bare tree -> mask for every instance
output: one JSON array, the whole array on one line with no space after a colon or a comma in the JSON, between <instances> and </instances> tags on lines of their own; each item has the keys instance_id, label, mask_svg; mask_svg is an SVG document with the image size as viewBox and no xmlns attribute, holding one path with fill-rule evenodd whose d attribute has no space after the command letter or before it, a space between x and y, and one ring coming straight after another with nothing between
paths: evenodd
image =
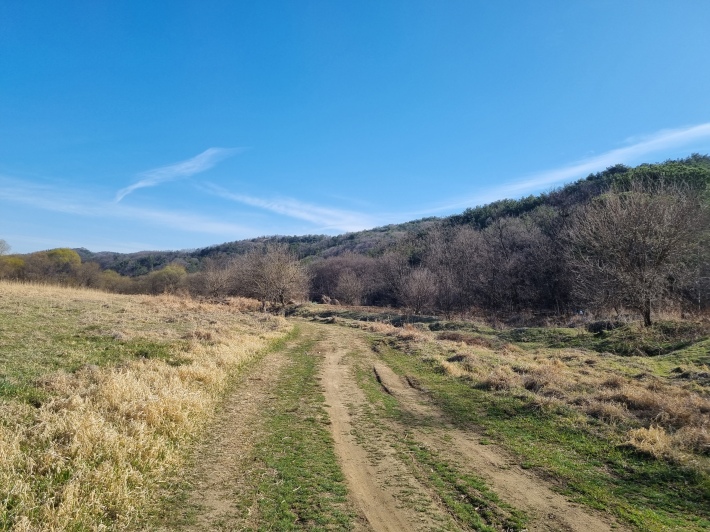
<instances>
[{"instance_id":1,"label":"bare tree","mask_svg":"<svg viewBox=\"0 0 710 532\"><path fill-rule=\"evenodd\" d=\"M243 295L255 298L262 302L262 311L266 310L268 304L276 304L282 309L290 299L302 299L308 292L308 277L304 267L285 245L267 245L260 249L252 250L241 258L237 263L238 291Z\"/></svg>"},{"instance_id":2,"label":"bare tree","mask_svg":"<svg viewBox=\"0 0 710 532\"><path fill-rule=\"evenodd\" d=\"M232 263L225 260L219 260L208 258L203 261L201 274L204 292L211 297L223 296L227 294L234 282L235 272Z\"/></svg>"},{"instance_id":3,"label":"bare tree","mask_svg":"<svg viewBox=\"0 0 710 532\"><path fill-rule=\"evenodd\" d=\"M360 255L351 252L347 252L337 256L313 261L309 266L311 277L311 291L310 295L313 300L320 300L323 296L334 297L347 304L361 304L376 288L376 273L378 262L371 257Z\"/></svg>"},{"instance_id":4,"label":"bare tree","mask_svg":"<svg viewBox=\"0 0 710 532\"><path fill-rule=\"evenodd\" d=\"M422 267L418 267L411 270L403 279L399 289L399 297L406 307L412 310L415 315L431 305L437 292L436 279L433 273L427 269Z\"/></svg>"},{"instance_id":5,"label":"bare tree","mask_svg":"<svg viewBox=\"0 0 710 532\"><path fill-rule=\"evenodd\" d=\"M474 306L476 297L481 290L481 276L484 270L483 264L485 245L481 233L467 226L460 226L451 228L438 228L430 232L427 239L423 263L435 276L437 290L435 298L436 307L449 318L456 310L465 311Z\"/></svg>"},{"instance_id":6,"label":"bare tree","mask_svg":"<svg viewBox=\"0 0 710 532\"><path fill-rule=\"evenodd\" d=\"M627 191L614 190L598 197L577 212L569 236L571 247L571 263L575 273L576 291L586 300L598 306L617 307L623 306L637 310L642 316L645 327L652 324L652 309L678 295L680 285L692 270L692 261L696 259L704 230L708 227L707 210L699 196L683 186L660 184L653 185L633 182Z\"/></svg>"},{"instance_id":7,"label":"bare tree","mask_svg":"<svg viewBox=\"0 0 710 532\"><path fill-rule=\"evenodd\" d=\"M346 269L339 274L333 295L341 302L348 305L357 305L361 304L365 289L365 284L352 269Z\"/></svg>"},{"instance_id":8,"label":"bare tree","mask_svg":"<svg viewBox=\"0 0 710 532\"><path fill-rule=\"evenodd\" d=\"M7 254L11 248L9 244L3 239L0 239L0 256Z\"/></svg>"},{"instance_id":9,"label":"bare tree","mask_svg":"<svg viewBox=\"0 0 710 532\"><path fill-rule=\"evenodd\" d=\"M393 304L398 305L402 303L401 298L401 289L406 279L411 271L411 267L408 262L407 257L400 253L396 252L388 252L378 259L378 277L377 282L381 287L384 297L388 304Z\"/></svg>"}]
</instances>

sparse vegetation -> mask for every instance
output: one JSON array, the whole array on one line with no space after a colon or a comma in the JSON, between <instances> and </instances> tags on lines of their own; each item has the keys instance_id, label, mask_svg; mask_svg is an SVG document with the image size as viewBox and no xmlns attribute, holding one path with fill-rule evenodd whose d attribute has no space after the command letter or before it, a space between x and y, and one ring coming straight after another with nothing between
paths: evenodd
<instances>
[{"instance_id":1,"label":"sparse vegetation","mask_svg":"<svg viewBox=\"0 0 710 532\"><path fill-rule=\"evenodd\" d=\"M266 316L253 317L240 312L240 304L209 305L174 296L149 297L112 295L94 291L0 282L0 321L3 327L0 349L0 529L39 530L131 529L162 479L182 463L184 443L200 433L234 370L290 328L282 319Z\"/></svg>"},{"instance_id":2,"label":"sparse vegetation","mask_svg":"<svg viewBox=\"0 0 710 532\"><path fill-rule=\"evenodd\" d=\"M704 530L710 525L706 504L710 494L710 372L707 348L710 334L702 325L674 327L665 322L652 326L649 331L675 331L676 341L684 329L686 341L658 356L603 353L591 349L599 339L592 333L571 329L495 330L482 325L469 324L468 330L428 331L440 327L432 322L427 327L395 326L380 322L352 320L331 309L331 317L337 324L361 328L374 333L374 348L386 363L430 394L452 422L462 428L475 426L491 440L513 452L525 467L535 469L545 477L554 479L566 494L583 503L614 514L639 530ZM637 326L635 332L646 335L650 329ZM607 333L629 335L621 328Z\"/></svg>"}]
</instances>

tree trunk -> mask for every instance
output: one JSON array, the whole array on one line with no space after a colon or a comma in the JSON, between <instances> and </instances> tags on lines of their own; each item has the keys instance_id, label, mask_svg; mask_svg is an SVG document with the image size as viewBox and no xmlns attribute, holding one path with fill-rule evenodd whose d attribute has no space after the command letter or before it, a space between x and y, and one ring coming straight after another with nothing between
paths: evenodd
<instances>
[{"instance_id":1,"label":"tree trunk","mask_svg":"<svg viewBox=\"0 0 710 532\"><path fill-rule=\"evenodd\" d=\"M644 327L648 327L652 325L651 314L651 303L650 298L645 298L642 311L644 323Z\"/></svg>"}]
</instances>

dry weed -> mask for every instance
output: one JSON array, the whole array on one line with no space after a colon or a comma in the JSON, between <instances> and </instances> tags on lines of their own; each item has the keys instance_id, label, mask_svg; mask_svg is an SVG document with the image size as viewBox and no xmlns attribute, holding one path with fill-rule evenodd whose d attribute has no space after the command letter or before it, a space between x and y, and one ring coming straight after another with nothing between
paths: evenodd
<instances>
[{"instance_id":1,"label":"dry weed","mask_svg":"<svg viewBox=\"0 0 710 532\"><path fill-rule=\"evenodd\" d=\"M679 429L685 426L702 426L708 423L708 412L710 412L710 401L693 393L684 390L656 386L653 390L633 384L625 384L620 388L613 391L605 391L598 394L597 399L604 401L612 401L625 404L641 421L652 421L670 428Z\"/></svg>"},{"instance_id":2,"label":"dry weed","mask_svg":"<svg viewBox=\"0 0 710 532\"><path fill-rule=\"evenodd\" d=\"M623 387L626 383L626 379L621 376L617 375L613 375L608 377L601 382L601 386L605 388L615 389L619 389Z\"/></svg>"},{"instance_id":3,"label":"dry weed","mask_svg":"<svg viewBox=\"0 0 710 532\"><path fill-rule=\"evenodd\" d=\"M387 335L395 335L398 329L392 325L387 323L379 322L365 322L361 325L364 329L375 333Z\"/></svg>"},{"instance_id":4,"label":"dry weed","mask_svg":"<svg viewBox=\"0 0 710 532\"><path fill-rule=\"evenodd\" d=\"M680 429L673 435L673 439L676 444L683 449L701 454L710 455L710 433L707 426L700 427L696 426L687 426Z\"/></svg>"},{"instance_id":5,"label":"dry weed","mask_svg":"<svg viewBox=\"0 0 710 532\"><path fill-rule=\"evenodd\" d=\"M546 362L532 368L529 372L523 379L523 386L528 390L535 392L539 392L544 388L549 388L554 385L558 389L562 389L568 387L570 381L567 377L565 364L557 360L550 362Z\"/></svg>"},{"instance_id":6,"label":"dry weed","mask_svg":"<svg viewBox=\"0 0 710 532\"><path fill-rule=\"evenodd\" d=\"M601 401L594 399L585 402L583 409L587 414L593 417L604 421L608 423L615 423L622 422L628 419L629 413L624 404L611 401Z\"/></svg>"},{"instance_id":7,"label":"dry weed","mask_svg":"<svg viewBox=\"0 0 710 532\"><path fill-rule=\"evenodd\" d=\"M640 451L658 458L674 458L676 455L673 449L673 440L663 427L653 425L649 428L640 428L629 431L626 443Z\"/></svg>"},{"instance_id":8,"label":"dry weed","mask_svg":"<svg viewBox=\"0 0 710 532\"><path fill-rule=\"evenodd\" d=\"M513 371L509 365L501 365L492 370L485 378L479 381L478 386L484 389L493 390L509 390L521 386L522 382L520 375Z\"/></svg>"},{"instance_id":9,"label":"dry weed","mask_svg":"<svg viewBox=\"0 0 710 532\"><path fill-rule=\"evenodd\" d=\"M73 373L61 372L40 376L36 382L50 397L38 409L15 401L0 402L0 528L18 530L131 530L162 478L182 462L182 445L202 429L227 385L232 370L266 346L269 340L285 332L285 321L262 316L237 318L226 307L172 296L120 296L90 291L28 285L11 286L0 284L1 295L19 305L30 297L51 310L65 307L70 300L74 308L92 307L79 319L110 331L120 328L132 337L158 337L176 340L186 335L194 338L179 352L180 364L174 366L161 359L134 359L103 367L89 365Z\"/></svg>"},{"instance_id":10,"label":"dry weed","mask_svg":"<svg viewBox=\"0 0 710 532\"><path fill-rule=\"evenodd\" d=\"M260 311L262 306L260 301L255 299L240 297L228 297L226 302L230 309L240 312L256 312Z\"/></svg>"},{"instance_id":11,"label":"dry weed","mask_svg":"<svg viewBox=\"0 0 710 532\"><path fill-rule=\"evenodd\" d=\"M402 327L397 329L396 333L395 333L397 337L403 340L411 341L416 342L426 340L428 337L428 335L418 328L410 324L406 324Z\"/></svg>"}]
</instances>

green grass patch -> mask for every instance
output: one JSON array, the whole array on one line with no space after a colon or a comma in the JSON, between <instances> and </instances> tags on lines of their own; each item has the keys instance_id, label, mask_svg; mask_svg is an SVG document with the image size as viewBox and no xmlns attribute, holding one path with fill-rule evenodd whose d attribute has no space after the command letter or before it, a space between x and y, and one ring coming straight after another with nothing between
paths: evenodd
<instances>
[{"instance_id":1,"label":"green grass patch","mask_svg":"<svg viewBox=\"0 0 710 532\"><path fill-rule=\"evenodd\" d=\"M637 323L632 323L616 327L610 330L603 330L593 333L581 328L543 327L520 328L502 331L496 335L501 339L515 343L527 348L584 348L601 353L609 353L625 356L659 356L687 349L693 349L700 344L707 344L709 332L707 326L691 322L682 322L660 321L649 327L644 327ZM705 350L706 357L710 358Z\"/></svg>"},{"instance_id":2,"label":"green grass patch","mask_svg":"<svg viewBox=\"0 0 710 532\"><path fill-rule=\"evenodd\" d=\"M274 391L277 395L271 404L265 405L264 420L265 439L255 446L254 459L261 464L261 474L253 480L252 488L258 501L258 530L287 530L310 529L351 530L355 516L347 501L346 481L339 467L334 450L334 443L328 427L328 414L325 409L323 396L317 378L321 358L310 351L316 339L307 339L286 351L291 363L285 370ZM248 503L248 494L243 494L243 505Z\"/></svg>"},{"instance_id":3,"label":"green grass patch","mask_svg":"<svg viewBox=\"0 0 710 532\"><path fill-rule=\"evenodd\" d=\"M476 388L469 382L444 374L437 363L413 353L407 354L379 339L377 347L379 354L398 374L414 376L430 392L433 398L452 423L464 430L473 426L485 432L485 436L517 455L522 465L536 470L553 481L559 490L579 502L600 510L610 512L640 530L707 530L710 526L710 476L707 471L694 470L677 464L651 458L624 446L608 432L588 422L586 417L563 405L545 408L534 402L530 396L488 391Z\"/></svg>"}]
</instances>

